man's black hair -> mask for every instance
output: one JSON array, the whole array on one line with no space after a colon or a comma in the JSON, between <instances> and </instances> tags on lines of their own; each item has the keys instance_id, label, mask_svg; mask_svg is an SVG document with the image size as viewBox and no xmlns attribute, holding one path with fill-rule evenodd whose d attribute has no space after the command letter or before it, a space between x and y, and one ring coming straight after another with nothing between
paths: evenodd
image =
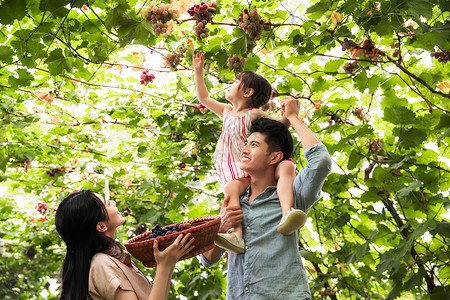
<instances>
[{"instance_id":1,"label":"man's black hair","mask_svg":"<svg viewBox=\"0 0 450 300\"><path fill-rule=\"evenodd\" d=\"M261 133L265 135L264 141L268 144L270 154L271 153L277 151L281 151L283 154L283 159L289 159L292 154L293 150L293 140L291 134L285 125L279 121L267 118L259 118L253 122L250 129L250 133L256 132Z\"/></svg>"}]
</instances>

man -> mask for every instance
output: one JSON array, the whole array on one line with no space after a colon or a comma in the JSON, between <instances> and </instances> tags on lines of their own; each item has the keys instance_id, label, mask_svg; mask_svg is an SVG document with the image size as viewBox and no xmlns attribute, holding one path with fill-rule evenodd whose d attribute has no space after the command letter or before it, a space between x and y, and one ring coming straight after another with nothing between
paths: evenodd
<instances>
[{"instance_id":1,"label":"man","mask_svg":"<svg viewBox=\"0 0 450 300\"><path fill-rule=\"evenodd\" d=\"M249 189L241 197L240 202L243 215L242 224L246 246L246 252L242 254L229 253L227 283L227 299L231 300L244 299L252 300L265 299L269 300L278 299L288 300L295 299L311 299L310 291L305 270L298 249L299 231L286 237L276 231L281 215L281 208L277 193L275 174L276 165L284 159L288 159L293 150L292 138L285 125L275 120L262 118L253 122L247 142L241 154L241 169L250 175L251 181ZM301 120L298 116L299 102L291 98L283 99L282 106L288 119L299 137L305 150L304 154L309 164L298 172L293 186L294 194L294 208L303 210L306 214L320 196L320 192L326 177L330 173L331 159L325 147L316 136ZM210 266L218 261L223 252L220 248L216 247L200 256L203 265ZM231 222L226 213L230 213L236 222L237 208L224 208L221 215L225 223L221 228L222 232Z\"/></svg>"}]
</instances>

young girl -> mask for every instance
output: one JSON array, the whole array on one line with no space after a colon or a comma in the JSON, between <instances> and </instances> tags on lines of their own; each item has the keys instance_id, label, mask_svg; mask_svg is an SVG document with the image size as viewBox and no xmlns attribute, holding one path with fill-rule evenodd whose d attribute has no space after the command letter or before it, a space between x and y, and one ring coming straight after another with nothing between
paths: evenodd
<instances>
[{"instance_id":1,"label":"young girl","mask_svg":"<svg viewBox=\"0 0 450 300\"><path fill-rule=\"evenodd\" d=\"M232 105L222 103L210 98L203 77L204 55L200 52L193 57L196 91L199 101L210 110L224 118L222 132L215 150L213 161L219 177L219 183L224 189L225 195L230 197L230 205L239 207L239 197L245 192L249 185L249 178L239 167L240 155L250 130L251 122L261 117L270 117L259 108L270 100L272 93L272 88L269 82L263 77L251 71L244 72L238 75L235 81L227 90L226 98ZM293 208L293 182L295 178L295 165L289 161L282 161L276 168L277 188L283 216L276 231L288 236L303 226L306 221L306 216L304 212ZM231 234L219 234L215 241L217 245L227 250L237 253L245 253L242 226L237 226ZM281 120L286 126L290 126L289 122L284 116Z\"/></svg>"},{"instance_id":2,"label":"young girl","mask_svg":"<svg viewBox=\"0 0 450 300\"><path fill-rule=\"evenodd\" d=\"M106 201L99 195L94 193L90 190L83 190L70 195L60 203L55 216L55 223L57 231L66 244L67 250L62 269L62 290L60 299L76 300L97 299L126 300L166 299L168 294L173 270L178 259L193 249L194 238L190 239L190 233L185 236L179 235L172 245L160 252L158 248L158 243L155 239L153 247L157 265L155 278L152 286L146 276L135 266L130 257L114 239L116 229L124 223L124 219L113 201Z\"/></svg>"}]
</instances>

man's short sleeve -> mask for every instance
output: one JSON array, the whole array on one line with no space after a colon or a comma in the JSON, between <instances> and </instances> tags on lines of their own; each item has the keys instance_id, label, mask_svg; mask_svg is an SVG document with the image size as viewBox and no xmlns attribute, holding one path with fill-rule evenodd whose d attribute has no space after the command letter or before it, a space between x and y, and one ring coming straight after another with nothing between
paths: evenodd
<instances>
[{"instance_id":1,"label":"man's short sleeve","mask_svg":"<svg viewBox=\"0 0 450 300\"><path fill-rule=\"evenodd\" d=\"M315 202L316 200L320 198L321 190L326 178L330 172L331 168L331 158L324 144L317 144L304 151L304 155L308 162L308 165L301 169L297 175L293 185L295 198L294 207L302 210L307 213Z\"/></svg>"},{"instance_id":2,"label":"man's short sleeve","mask_svg":"<svg viewBox=\"0 0 450 300\"><path fill-rule=\"evenodd\" d=\"M124 290L134 291L131 284L123 272L110 256L102 253L99 253L94 256L91 263L89 278L89 295L94 299L101 299L114 300L116 292L119 287Z\"/></svg>"}]
</instances>

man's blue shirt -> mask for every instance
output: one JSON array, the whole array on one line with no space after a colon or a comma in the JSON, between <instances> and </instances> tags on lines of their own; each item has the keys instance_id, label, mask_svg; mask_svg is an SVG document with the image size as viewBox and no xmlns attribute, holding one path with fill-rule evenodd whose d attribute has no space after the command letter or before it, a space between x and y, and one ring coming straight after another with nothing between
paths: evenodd
<instances>
[{"instance_id":1,"label":"man's blue shirt","mask_svg":"<svg viewBox=\"0 0 450 300\"><path fill-rule=\"evenodd\" d=\"M240 202L242 211L244 216L242 225L247 251L243 254L229 253L227 281L227 300L238 300L281 299L285 300L310 298L310 292L306 272L298 249L299 231L289 236L284 236L276 231L282 216L281 208L276 187L270 186L253 200L251 205L248 200L250 190L240 198ZM306 149L304 154L309 164L298 172L293 185L294 195L294 208L300 209L307 213L313 205L320 197L321 189L325 180L331 169L331 159L324 145L318 144L310 148ZM216 262L208 262L201 254L200 259L203 265L210 266Z\"/></svg>"}]
</instances>

